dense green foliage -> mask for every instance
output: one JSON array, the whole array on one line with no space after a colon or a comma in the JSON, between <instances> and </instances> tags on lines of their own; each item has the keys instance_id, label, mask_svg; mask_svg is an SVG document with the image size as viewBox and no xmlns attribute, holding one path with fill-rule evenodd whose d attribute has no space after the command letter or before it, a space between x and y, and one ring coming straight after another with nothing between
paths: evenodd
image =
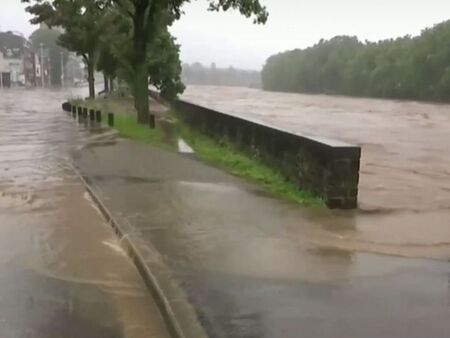
<instances>
[{"instance_id":1,"label":"dense green foliage","mask_svg":"<svg viewBox=\"0 0 450 338\"><path fill-rule=\"evenodd\" d=\"M431 100L450 100L450 20L429 29L425 29L420 36L416 37L407 36L393 40L386 40L375 43L358 41L357 37L339 36L327 41L322 40L312 47L302 50L293 50L270 57L267 62L262 72L263 87L267 90L294 92L339 94L361 96Z\"/></svg>"},{"instance_id":2,"label":"dense green foliage","mask_svg":"<svg viewBox=\"0 0 450 338\"><path fill-rule=\"evenodd\" d=\"M261 86L260 72L258 71L238 69L233 67L225 68L219 68L212 64L211 67L206 67L199 63L190 64L183 64L183 68L182 77L185 84L205 85L228 86L241 86L257 88Z\"/></svg>"}]
</instances>

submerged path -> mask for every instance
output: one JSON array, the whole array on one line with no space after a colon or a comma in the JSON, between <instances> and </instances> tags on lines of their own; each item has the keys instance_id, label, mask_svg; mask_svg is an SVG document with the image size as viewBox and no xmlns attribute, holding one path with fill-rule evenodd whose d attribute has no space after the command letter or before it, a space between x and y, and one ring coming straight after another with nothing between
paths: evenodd
<instances>
[{"instance_id":1,"label":"submerged path","mask_svg":"<svg viewBox=\"0 0 450 338\"><path fill-rule=\"evenodd\" d=\"M8 90L0 92L0 337L5 338L71 338L113 338L159 338L168 337L160 314L135 268L120 247L115 235L94 206L82 185L71 169L71 150L90 136L61 111L60 104L64 97L70 95L65 92Z\"/></svg>"},{"instance_id":2,"label":"submerged path","mask_svg":"<svg viewBox=\"0 0 450 338\"><path fill-rule=\"evenodd\" d=\"M401 257L422 257L432 253L417 247L400 244L388 236L379 239L383 241L379 246L353 237L353 242L345 240L346 233L352 230L351 213L339 220L338 214L323 210L309 210L272 198L254 186L200 162L190 155L171 153L125 139L116 139L115 142L97 142L77 151L75 163L119 222L126 225L131 237L139 240L143 252L158 253L158 259L170 268L170 277L164 272L164 279L177 282L182 287L196 311L199 320L211 338L347 338L351 337L444 338L450 331L450 251L448 245L439 246L434 260ZM180 300L169 298L174 304ZM321 222L324 217L330 221Z\"/></svg>"}]
</instances>

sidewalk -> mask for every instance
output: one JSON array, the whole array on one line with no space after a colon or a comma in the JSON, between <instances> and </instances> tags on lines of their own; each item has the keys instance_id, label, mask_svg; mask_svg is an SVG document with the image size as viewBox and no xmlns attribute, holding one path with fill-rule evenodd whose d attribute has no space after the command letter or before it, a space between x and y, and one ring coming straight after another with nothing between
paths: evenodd
<instances>
[{"instance_id":1,"label":"sidewalk","mask_svg":"<svg viewBox=\"0 0 450 338\"><path fill-rule=\"evenodd\" d=\"M169 338L158 308L134 265L122 249L117 237L90 199L83 185L70 167L70 150L90 135L61 112L60 102L68 94L64 91L11 89L0 94L0 338Z\"/></svg>"},{"instance_id":2,"label":"sidewalk","mask_svg":"<svg viewBox=\"0 0 450 338\"><path fill-rule=\"evenodd\" d=\"M448 262L398 257L403 251L396 252L397 257L366 253L379 248L366 243L362 246L348 246L339 239L353 226L349 224L326 230L318 220L331 215L328 211L307 210L286 202L273 199L257 187L184 155L165 151L128 140L118 139L116 144L99 142L79 150L75 155L75 164L142 253L148 266L158 279L189 337L198 337L199 327L193 321L191 303L202 326L211 338L246 337L287 338L310 337L333 338L354 337L377 338L381 336L402 338L443 337L450 331L448 299Z\"/></svg>"}]
</instances>

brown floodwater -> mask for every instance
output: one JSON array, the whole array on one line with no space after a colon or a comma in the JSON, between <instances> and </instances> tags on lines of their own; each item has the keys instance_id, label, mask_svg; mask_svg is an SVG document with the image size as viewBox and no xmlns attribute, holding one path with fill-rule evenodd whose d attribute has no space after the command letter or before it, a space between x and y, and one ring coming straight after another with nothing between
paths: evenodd
<instances>
[{"instance_id":1,"label":"brown floodwater","mask_svg":"<svg viewBox=\"0 0 450 338\"><path fill-rule=\"evenodd\" d=\"M437 257L447 259L450 255L450 106L441 104L361 98L269 92L248 88L201 86L189 86L183 95L184 99L231 114L262 121L302 134L325 137L340 140L361 146L362 151L359 192L359 209L352 212L311 212L309 216L320 234L312 241L323 241L337 247L405 256L416 256Z\"/></svg>"},{"instance_id":2,"label":"brown floodwater","mask_svg":"<svg viewBox=\"0 0 450 338\"><path fill-rule=\"evenodd\" d=\"M183 98L236 115L264 121L284 128L288 130L314 136L321 136L349 142L362 147L361 178L359 189L359 200L361 209L402 210L424 211L446 209L450 209L450 105L360 98L266 92L254 89L242 88L188 86Z\"/></svg>"},{"instance_id":3,"label":"brown floodwater","mask_svg":"<svg viewBox=\"0 0 450 338\"><path fill-rule=\"evenodd\" d=\"M75 122L61 110L61 102L68 96L82 94L84 90L68 92L64 91L10 89L0 91L0 338L110 337L121 338L168 337L163 321L139 274L120 246L115 234L91 201L82 184L71 168L71 151L92 137L88 130Z\"/></svg>"}]
</instances>

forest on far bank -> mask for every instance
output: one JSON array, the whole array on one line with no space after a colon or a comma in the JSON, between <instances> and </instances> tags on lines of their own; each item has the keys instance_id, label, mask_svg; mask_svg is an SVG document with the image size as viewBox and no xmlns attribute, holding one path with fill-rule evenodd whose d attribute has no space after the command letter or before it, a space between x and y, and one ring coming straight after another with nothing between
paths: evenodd
<instances>
[{"instance_id":1,"label":"forest on far bank","mask_svg":"<svg viewBox=\"0 0 450 338\"><path fill-rule=\"evenodd\" d=\"M292 50L272 56L267 61L262 71L262 85L265 90L306 93L318 93L359 96L427 100L450 101L450 20L423 30L420 36L414 37L409 36L376 42L361 42L356 37L344 36L338 36L328 40L322 40L317 44L309 48Z\"/></svg>"},{"instance_id":2,"label":"forest on far bank","mask_svg":"<svg viewBox=\"0 0 450 338\"><path fill-rule=\"evenodd\" d=\"M209 68L197 62L192 64L184 63L182 66L182 79L184 84L189 85L203 85L226 86L237 86L257 88L261 88L260 72L253 70L246 70L232 67L224 68L216 67L214 62Z\"/></svg>"}]
</instances>

